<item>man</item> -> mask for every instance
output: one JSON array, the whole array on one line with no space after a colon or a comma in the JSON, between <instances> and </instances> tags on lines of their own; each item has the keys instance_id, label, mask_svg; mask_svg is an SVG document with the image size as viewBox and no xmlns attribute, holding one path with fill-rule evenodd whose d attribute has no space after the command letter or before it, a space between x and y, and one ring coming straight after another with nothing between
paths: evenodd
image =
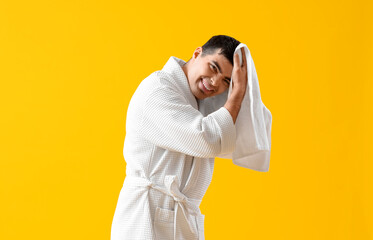
<instances>
[{"instance_id":1,"label":"man","mask_svg":"<svg viewBox=\"0 0 373 240\"><path fill-rule=\"evenodd\" d=\"M242 50L243 62L240 66L238 55L233 56L234 51L240 42L228 36L219 35L213 37L205 44L195 50L191 59L186 63L182 60L175 57L171 57L161 71L156 71L142 81L133 96L128 107L126 125L126 134L123 152L126 162L126 177L120 193L112 224L111 235L111 240L160 239L204 239L204 215L200 213L199 205L211 181L215 157L221 154L234 152L236 135L235 122L246 90L247 78L247 71L245 61L245 52ZM228 89L232 80L232 91L224 106L216 111L209 113L200 113L199 108L205 99L225 93Z\"/></svg>"}]
</instances>

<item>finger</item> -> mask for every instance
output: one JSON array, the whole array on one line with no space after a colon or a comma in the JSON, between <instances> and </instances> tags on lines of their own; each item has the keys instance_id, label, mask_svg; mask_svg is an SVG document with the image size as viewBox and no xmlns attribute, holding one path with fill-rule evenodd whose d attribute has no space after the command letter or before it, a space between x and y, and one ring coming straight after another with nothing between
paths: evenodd
<instances>
[{"instance_id":1,"label":"finger","mask_svg":"<svg viewBox=\"0 0 373 240\"><path fill-rule=\"evenodd\" d=\"M237 52L235 55L234 53L234 66L237 66L239 63L239 57Z\"/></svg>"},{"instance_id":2,"label":"finger","mask_svg":"<svg viewBox=\"0 0 373 240\"><path fill-rule=\"evenodd\" d=\"M242 46L241 50L242 56L242 63L241 67L245 67L246 65L246 58L244 49Z\"/></svg>"}]
</instances>

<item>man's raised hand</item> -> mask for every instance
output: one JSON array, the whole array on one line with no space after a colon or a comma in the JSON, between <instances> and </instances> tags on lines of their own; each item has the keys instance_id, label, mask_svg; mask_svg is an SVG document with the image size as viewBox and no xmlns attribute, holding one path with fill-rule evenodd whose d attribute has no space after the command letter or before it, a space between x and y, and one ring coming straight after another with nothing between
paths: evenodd
<instances>
[{"instance_id":1,"label":"man's raised hand","mask_svg":"<svg viewBox=\"0 0 373 240\"><path fill-rule=\"evenodd\" d=\"M242 96L242 98L245 94L247 85L247 64L245 52L243 47L241 48L242 58L242 63L240 66L239 61L239 56L237 52L234 56L234 62L232 74L232 94L234 91L234 93Z\"/></svg>"}]
</instances>

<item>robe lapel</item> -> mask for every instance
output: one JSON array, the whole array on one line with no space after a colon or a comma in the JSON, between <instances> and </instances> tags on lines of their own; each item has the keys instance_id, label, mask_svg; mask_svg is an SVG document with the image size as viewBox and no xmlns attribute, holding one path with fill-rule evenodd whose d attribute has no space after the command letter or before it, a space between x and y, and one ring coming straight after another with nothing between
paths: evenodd
<instances>
[{"instance_id":1,"label":"robe lapel","mask_svg":"<svg viewBox=\"0 0 373 240\"><path fill-rule=\"evenodd\" d=\"M187 98L188 102L196 109L198 110L198 105L197 100L193 94L190 88L188 80L181 66L186 63L185 62L184 60L171 56L163 68L162 71L169 73L176 86L180 89Z\"/></svg>"}]
</instances>

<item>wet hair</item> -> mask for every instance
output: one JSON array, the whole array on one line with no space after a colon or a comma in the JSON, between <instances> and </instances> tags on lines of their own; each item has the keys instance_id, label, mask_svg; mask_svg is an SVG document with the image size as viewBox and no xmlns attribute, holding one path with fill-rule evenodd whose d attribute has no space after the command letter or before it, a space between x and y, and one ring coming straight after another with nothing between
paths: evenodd
<instances>
[{"instance_id":1,"label":"wet hair","mask_svg":"<svg viewBox=\"0 0 373 240\"><path fill-rule=\"evenodd\" d=\"M239 41L229 36L223 35L216 35L212 37L202 46L202 52L201 57L214 54L217 50L221 51L217 54L222 54L225 58L229 60L233 67L233 55L236 48L240 43Z\"/></svg>"}]
</instances>

